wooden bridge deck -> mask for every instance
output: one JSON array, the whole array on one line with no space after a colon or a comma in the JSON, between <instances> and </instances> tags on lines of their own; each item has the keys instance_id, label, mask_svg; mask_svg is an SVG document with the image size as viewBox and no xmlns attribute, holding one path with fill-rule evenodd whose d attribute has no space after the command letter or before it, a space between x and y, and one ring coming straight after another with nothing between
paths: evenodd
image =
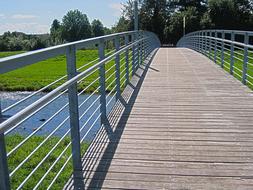
<instances>
[{"instance_id":1,"label":"wooden bridge deck","mask_svg":"<svg viewBox=\"0 0 253 190\"><path fill-rule=\"evenodd\" d=\"M174 189L180 190L225 189L253 189L253 94L249 89L204 56L189 49L169 48L160 48L149 65L141 67L126 91L118 107L110 115L107 127L101 130L83 160L84 168L84 180L86 188L91 189ZM65 189L72 187L70 182Z\"/></svg>"}]
</instances>

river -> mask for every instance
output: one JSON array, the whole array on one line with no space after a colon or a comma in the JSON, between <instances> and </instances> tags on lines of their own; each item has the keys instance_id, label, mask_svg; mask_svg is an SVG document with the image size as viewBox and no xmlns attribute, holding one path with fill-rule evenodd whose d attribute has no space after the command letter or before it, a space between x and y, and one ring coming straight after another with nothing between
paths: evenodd
<instances>
[{"instance_id":1,"label":"river","mask_svg":"<svg viewBox=\"0 0 253 190\"><path fill-rule=\"evenodd\" d=\"M69 114L68 106L59 114L52 120L48 122L48 119L54 114L68 102L68 97L66 93L50 104L34 115L10 133L12 134L17 133L23 135L27 135L31 133L39 127L44 124L45 126L35 134L38 135L47 135L51 133ZM81 132L81 138L86 133L90 126L94 124L94 126L87 136L86 140L92 139L100 127L100 120L95 121L99 114L99 108L96 112L96 110L99 105L99 99L92 107L84 116L80 121L80 127L86 124L84 128ZM0 92L1 103L2 109L3 109L24 98L32 92ZM44 96L46 93L41 93L36 95L32 98L19 105L15 108L3 114L6 115L11 116L25 108L36 100ZM98 95L93 95L79 110L80 117L87 109L98 97ZM69 120L60 128L54 134L54 136L62 136L66 133L69 128ZM79 95L79 104L86 100L87 97L89 97L89 94ZM107 112L111 110L115 102L114 98L112 102L107 108ZM89 117L94 113L92 120L88 121Z\"/></svg>"}]
</instances>

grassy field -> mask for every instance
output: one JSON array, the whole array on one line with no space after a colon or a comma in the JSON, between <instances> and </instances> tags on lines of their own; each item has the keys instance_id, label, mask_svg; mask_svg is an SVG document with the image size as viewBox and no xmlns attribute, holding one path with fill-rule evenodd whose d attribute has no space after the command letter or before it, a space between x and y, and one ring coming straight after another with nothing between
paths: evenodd
<instances>
[{"instance_id":1,"label":"grassy field","mask_svg":"<svg viewBox=\"0 0 253 190\"><path fill-rule=\"evenodd\" d=\"M234 63L233 72L233 76L239 80L242 81L243 69L244 56L244 52L241 50L236 50L234 53ZM252 89L253 89L253 52L249 51L248 54L247 74L247 86ZM230 73L230 66L231 58L230 51L226 50L224 54L224 70L225 70ZM219 50L217 50L217 64L220 65L221 65L221 56L222 58L221 51ZM214 60L214 52L213 50L210 54L212 60ZM205 55L209 56L209 52Z\"/></svg>"},{"instance_id":2,"label":"grassy field","mask_svg":"<svg viewBox=\"0 0 253 190\"><path fill-rule=\"evenodd\" d=\"M16 189L19 185L30 173L39 163L59 140L59 137L52 137L22 166L11 178L12 189ZM29 190L33 188L47 171L53 162L56 160L63 150L70 142L70 138L65 138L59 145L57 149L49 156L41 166L31 177L27 182L22 189ZM41 136L34 136L28 141L19 149L14 153L9 156L8 161L10 173L15 168L45 139L45 137ZM69 148L52 170L42 183L39 189L45 189L51 182L71 153L71 149ZM64 185L68 180L72 172L72 161L71 159L51 189L62 189ZM25 137L18 135L12 135L6 137L6 141L7 151L9 151L23 140ZM82 143L82 153L84 154L88 147L88 143Z\"/></svg>"},{"instance_id":3,"label":"grassy field","mask_svg":"<svg viewBox=\"0 0 253 190\"><path fill-rule=\"evenodd\" d=\"M7 73L1 75L0 80L0 91L34 91L38 90L54 81L62 76L66 75L66 56L57 56L59 57L49 59L26 67ZM77 68L78 68L98 58L98 50L79 50L76 55L77 57ZM79 90L83 89L98 77L98 71L87 78L78 85ZM0 58L21 53L23 52L0 52ZM98 80L86 91L88 92L92 91L100 85ZM106 69L108 70L115 63L112 59L112 61L106 64ZM45 91L50 91L60 84L64 82L64 80L59 83L53 86ZM108 72L106 76L109 76L115 71L115 67ZM114 76L113 78L108 79L107 84L110 84L114 80ZM95 62L83 68L82 71L95 64ZM109 92L113 87L108 87ZM124 64L124 60L122 60L121 64ZM124 71L122 77L125 73Z\"/></svg>"}]
</instances>

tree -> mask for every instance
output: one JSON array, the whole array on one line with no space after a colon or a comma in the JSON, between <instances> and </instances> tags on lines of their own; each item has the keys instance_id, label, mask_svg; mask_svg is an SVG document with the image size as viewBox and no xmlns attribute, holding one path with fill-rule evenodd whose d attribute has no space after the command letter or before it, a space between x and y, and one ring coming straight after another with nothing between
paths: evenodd
<instances>
[{"instance_id":1,"label":"tree","mask_svg":"<svg viewBox=\"0 0 253 190\"><path fill-rule=\"evenodd\" d=\"M113 28L112 26L112 31L115 32L122 32L131 30L130 25L130 21L128 20L123 16L121 16L117 23ZM133 28L132 29L133 31Z\"/></svg>"},{"instance_id":2,"label":"tree","mask_svg":"<svg viewBox=\"0 0 253 190\"><path fill-rule=\"evenodd\" d=\"M55 45L60 44L62 41L62 27L60 23L57 19L55 19L52 24L50 30L50 34L51 40L54 46Z\"/></svg>"},{"instance_id":3,"label":"tree","mask_svg":"<svg viewBox=\"0 0 253 190\"><path fill-rule=\"evenodd\" d=\"M71 10L63 17L62 24L62 35L63 39L70 42L88 38L92 36L91 27L91 26L87 17L87 15L82 13L78 10Z\"/></svg>"},{"instance_id":4,"label":"tree","mask_svg":"<svg viewBox=\"0 0 253 190\"><path fill-rule=\"evenodd\" d=\"M110 28L104 27L105 36L106 35L108 35L112 33L112 30Z\"/></svg>"},{"instance_id":5,"label":"tree","mask_svg":"<svg viewBox=\"0 0 253 190\"><path fill-rule=\"evenodd\" d=\"M167 41L174 44L183 36L183 19L185 16L186 20L186 33L192 32L200 29L200 19L198 15L198 11L197 11L196 7L188 7L185 11L174 13L176 14L173 14L168 24L165 29L165 33L166 33L168 38Z\"/></svg>"},{"instance_id":6,"label":"tree","mask_svg":"<svg viewBox=\"0 0 253 190\"><path fill-rule=\"evenodd\" d=\"M187 10L188 7L195 7L199 14L203 14L207 9L207 6L208 0L175 0L173 1L169 1L169 5L173 11L174 13L178 9L181 11L179 12Z\"/></svg>"},{"instance_id":7,"label":"tree","mask_svg":"<svg viewBox=\"0 0 253 190\"><path fill-rule=\"evenodd\" d=\"M166 23L168 6L167 5L167 0L139 0L139 11L140 25L140 29L144 30L148 30L154 32L158 35L160 39L163 39L163 31ZM117 25L117 26L121 26L121 29L128 29L133 30L134 28L133 20L134 20L134 0L130 0L124 5L123 10L123 15L119 21Z\"/></svg>"},{"instance_id":8,"label":"tree","mask_svg":"<svg viewBox=\"0 0 253 190\"><path fill-rule=\"evenodd\" d=\"M93 36L97 37L99 36L103 36L105 33L104 27L100 20L95 20L97 19L93 20L92 24L91 25Z\"/></svg>"},{"instance_id":9,"label":"tree","mask_svg":"<svg viewBox=\"0 0 253 190\"><path fill-rule=\"evenodd\" d=\"M216 28L221 29L235 29L240 30L238 29L248 30L252 30L252 23L250 23L250 19L252 15L252 6L250 1L248 0L209 0L209 11L210 17Z\"/></svg>"},{"instance_id":10,"label":"tree","mask_svg":"<svg viewBox=\"0 0 253 190\"><path fill-rule=\"evenodd\" d=\"M200 25L201 29L210 29L215 28L215 27L214 23L213 23L211 18L209 12L205 12L201 18L200 23Z\"/></svg>"},{"instance_id":11,"label":"tree","mask_svg":"<svg viewBox=\"0 0 253 190\"><path fill-rule=\"evenodd\" d=\"M167 1L165 0L155 1L157 0L145 0L142 2L142 6L140 9L140 25L141 29L151 31L157 34L161 41L163 41L164 37L164 33L163 32L165 27L166 21L168 17L167 11L168 11Z\"/></svg>"}]
</instances>

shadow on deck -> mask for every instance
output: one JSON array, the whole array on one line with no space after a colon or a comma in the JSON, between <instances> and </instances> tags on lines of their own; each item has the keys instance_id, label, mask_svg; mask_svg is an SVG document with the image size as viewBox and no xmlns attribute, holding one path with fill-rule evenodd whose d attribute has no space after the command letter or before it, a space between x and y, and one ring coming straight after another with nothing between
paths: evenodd
<instances>
[{"instance_id":1,"label":"shadow on deck","mask_svg":"<svg viewBox=\"0 0 253 190\"><path fill-rule=\"evenodd\" d=\"M154 71L160 72L154 68L150 67L153 59L156 54L157 50L155 50L146 60L143 65L140 66L123 92L120 99L115 104L114 108L108 116L107 125L102 126L83 158L82 160L83 164L83 178L80 180L84 182L80 185L79 189L101 189L108 170L110 166L119 142L121 138L123 132L140 89L145 78L148 70L150 69ZM74 189L73 182L73 178L71 178L64 188L67 190Z\"/></svg>"}]
</instances>

